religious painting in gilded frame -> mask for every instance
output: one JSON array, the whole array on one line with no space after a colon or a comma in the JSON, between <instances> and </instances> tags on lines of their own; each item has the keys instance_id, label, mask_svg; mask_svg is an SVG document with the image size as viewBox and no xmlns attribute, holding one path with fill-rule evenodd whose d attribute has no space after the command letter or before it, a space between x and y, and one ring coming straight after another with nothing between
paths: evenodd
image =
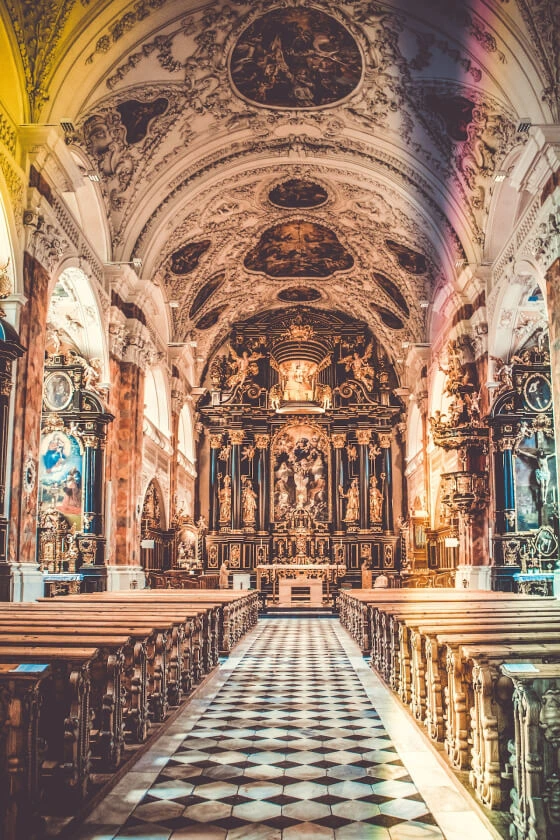
<instances>
[{"instance_id":1,"label":"religious painting in gilded frame","mask_svg":"<svg viewBox=\"0 0 560 840\"><path fill-rule=\"evenodd\" d=\"M67 408L71 403L74 391L74 386L68 373L61 371L54 371L45 378L44 385L44 393L43 397L46 408L51 411L61 411Z\"/></svg>"},{"instance_id":2,"label":"religious painting in gilded frame","mask_svg":"<svg viewBox=\"0 0 560 840\"><path fill-rule=\"evenodd\" d=\"M319 426L309 423L294 423L283 426L274 437L271 448L272 468L272 496L271 505L274 522L287 522L297 509L305 509L315 522L327 522L330 518L329 490L330 448L328 438Z\"/></svg>"},{"instance_id":3,"label":"religious painting in gilded frame","mask_svg":"<svg viewBox=\"0 0 560 840\"><path fill-rule=\"evenodd\" d=\"M51 508L57 510L78 531L82 529L83 506L82 494L83 488L83 454L78 440L62 430L55 430L42 436L40 447L39 476L39 505L41 513Z\"/></svg>"}]
</instances>

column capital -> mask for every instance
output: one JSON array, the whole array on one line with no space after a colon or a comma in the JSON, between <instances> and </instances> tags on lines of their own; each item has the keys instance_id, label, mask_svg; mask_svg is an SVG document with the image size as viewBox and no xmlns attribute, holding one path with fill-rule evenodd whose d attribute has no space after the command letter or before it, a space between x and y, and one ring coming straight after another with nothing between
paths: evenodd
<instances>
[{"instance_id":1,"label":"column capital","mask_svg":"<svg viewBox=\"0 0 560 840\"><path fill-rule=\"evenodd\" d=\"M516 442L516 437L503 437L496 440L496 444L498 452L503 452L509 450L514 450Z\"/></svg>"},{"instance_id":2,"label":"column capital","mask_svg":"<svg viewBox=\"0 0 560 840\"><path fill-rule=\"evenodd\" d=\"M345 445L346 441L346 433L332 433L331 438L332 444L335 449L343 449Z\"/></svg>"},{"instance_id":3,"label":"column capital","mask_svg":"<svg viewBox=\"0 0 560 840\"><path fill-rule=\"evenodd\" d=\"M367 429L356 429L356 435L357 441L359 445L366 445L370 442L371 438L371 430Z\"/></svg>"},{"instance_id":4,"label":"column capital","mask_svg":"<svg viewBox=\"0 0 560 840\"><path fill-rule=\"evenodd\" d=\"M228 432L232 445L239 445L243 442L244 438L244 434L245 434L243 430L229 430Z\"/></svg>"},{"instance_id":5,"label":"column capital","mask_svg":"<svg viewBox=\"0 0 560 840\"><path fill-rule=\"evenodd\" d=\"M211 449L218 449L222 447L223 434L210 434L209 439Z\"/></svg>"},{"instance_id":6,"label":"column capital","mask_svg":"<svg viewBox=\"0 0 560 840\"><path fill-rule=\"evenodd\" d=\"M270 435L266 434L255 434L255 444L257 449L262 450L267 449L270 441Z\"/></svg>"},{"instance_id":7,"label":"column capital","mask_svg":"<svg viewBox=\"0 0 560 840\"><path fill-rule=\"evenodd\" d=\"M378 438L379 436L379 444L382 449L387 449L391 448L392 435L389 431L389 433L379 433Z\"/></svg>"}]
</instances>

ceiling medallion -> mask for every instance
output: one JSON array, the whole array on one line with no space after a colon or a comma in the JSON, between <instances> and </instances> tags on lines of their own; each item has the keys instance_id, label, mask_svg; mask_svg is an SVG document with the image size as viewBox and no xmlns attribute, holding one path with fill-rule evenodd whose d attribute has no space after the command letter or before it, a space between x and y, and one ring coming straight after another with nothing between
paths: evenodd
<instances>
[{"instance_id":1,"label":"ceiling medallion","mask_svg":"<svg viewBox=\"0 0 560 840\"><path fill-rule=\"evenodd\" d=\"M210 328L215 325L228 307L228 304L224 304L210 311L201 317L195 324L196 329L201 330L205 330Z\"/></svg>"},{"instance_id":2,"label":"ceiling medallion","mask_svg":"<svg viewBox=\"0 0 560 840\"><path fill-rule=\"evenodd\" d=\"M354 260L350 253L345 249L334 232L325 226L302 220L292 220L272 227L264 232L256 246L246 256L244 262L245 268L251 271L262 272L273 278L307 277L311 278L328 277L338 271L348 270L354 266Z\"/></svg>"},{"instance_id":3,"label":"ceiling medallion","mask_svg":"<svg viewBox=\"0 0 560 840\"><path fill-rule=\"evenodd\" d=\"M253 103L276 108L315 108L339 102L354 91L361 79L363 66L360 49L348 30L332 17L316 9L291 8L274 10L255 20L242 34L234 47L230 61L231 79L238 92Z\"/></svg>"},{"instance_id":4,"label":"ceiling medallion","mask_svg":"<svg viewBox=\"0 0 560 840\"><path fill-rule=\"evenodd\" d=\"M313 288L302 286L294 286L283 290L278 293L277 297L280 301L287 302L297 302L299 303L315 301L321 299L321 295L320 292Z\"/></svg>"},{"instance_id":5,"label":"ceiling medallion","mask_svg":"<svg viewBox=\"0 0 560 840\"><path fill-rule=\"evenodd\" d=\"M384 324L391 329L396 330L404 329L404 324L402 320L392 312L384 307L371 303L369 304L372 311L376 312Z\"/></svg>"},{"instance_id":6,"label":"ceiling medallion","mask_svg":"<svg viewBox=\"0 0 560 840\"><path fill-rule=\"evenodd\" d=\"M328 200L328 193L322 186L309 180L296 178L280 183L271 190L268 197L271 203L278 207L290 209L309 209L321 206Z\"/></svg>"},{"instance_id":7,"label":"ceiling medallion","mask_svg":"<svg viewBox=\"0 0 560 840\"><path fill-rule=\"evenodd\" d=\"M172 273L179 276L183 276L193 271L198 265L199 261L202 256L209 248L211 244L211 240L201 240L203 241L189 243L179 249L172 254L170 265Z\"/></svg>"}]
</instances>

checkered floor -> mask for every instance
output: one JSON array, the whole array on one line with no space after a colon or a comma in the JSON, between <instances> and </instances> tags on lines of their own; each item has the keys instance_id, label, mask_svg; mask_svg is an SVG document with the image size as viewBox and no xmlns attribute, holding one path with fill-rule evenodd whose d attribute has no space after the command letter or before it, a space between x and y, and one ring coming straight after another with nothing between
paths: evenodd
<instances>
[{"instance_id":1,"label":"checkered floor","mask_svg":"<svg viewBox=\"0 0 560 840\"><path fill-rule=\"evenodd\" d=\"M327 838L334 840L436 840L444 837L409 776L338 639L333 621L313 619L280 619L261 622L255 640L198 721L115 837L140 837L167 840L299 840Z\"/></svg>"}]
</instances>

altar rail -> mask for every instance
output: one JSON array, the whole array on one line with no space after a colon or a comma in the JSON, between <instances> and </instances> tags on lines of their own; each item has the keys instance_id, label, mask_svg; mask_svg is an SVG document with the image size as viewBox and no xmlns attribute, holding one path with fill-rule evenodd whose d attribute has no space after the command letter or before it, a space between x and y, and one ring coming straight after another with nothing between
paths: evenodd
<instances>
[{"instance_id":1,"label":"altar rail","mask_svg":"<svg viewBox=\"0 0 560 840\"><path fill-rule=\"evenodd\" d=\"M341 621L365 652L371 652L371 664L398 695L430 738L442 743L452 768L468 771L470 783L481 803L492 809L512 811L511 837L515 840L552 840L560 835L560 786L557 763L560 740L560 635L560 606L555 599L493 592L400 589L389 593L365 591L342 592L339 599Z\"/></svg>"},{"instance_id":2,"label":"altar rail","mask_svg":"<svg viewBox=\"0 0 560 840\"><path fill-rule=\"evenodd\" d=\"M8 795L0 797L0 836L5 840L33 840L43 835L45 814L75 814L87 796L92 772L106 773L116 770L127 756L127 745L146 741L152 725L162 721L218 663L219 654L228 652L257 621L257 593L210 591L191 592L142 590L124 593L101 593L45 599L35 604L0 603L0 789Z\"/></svg>"}]
</instances>

